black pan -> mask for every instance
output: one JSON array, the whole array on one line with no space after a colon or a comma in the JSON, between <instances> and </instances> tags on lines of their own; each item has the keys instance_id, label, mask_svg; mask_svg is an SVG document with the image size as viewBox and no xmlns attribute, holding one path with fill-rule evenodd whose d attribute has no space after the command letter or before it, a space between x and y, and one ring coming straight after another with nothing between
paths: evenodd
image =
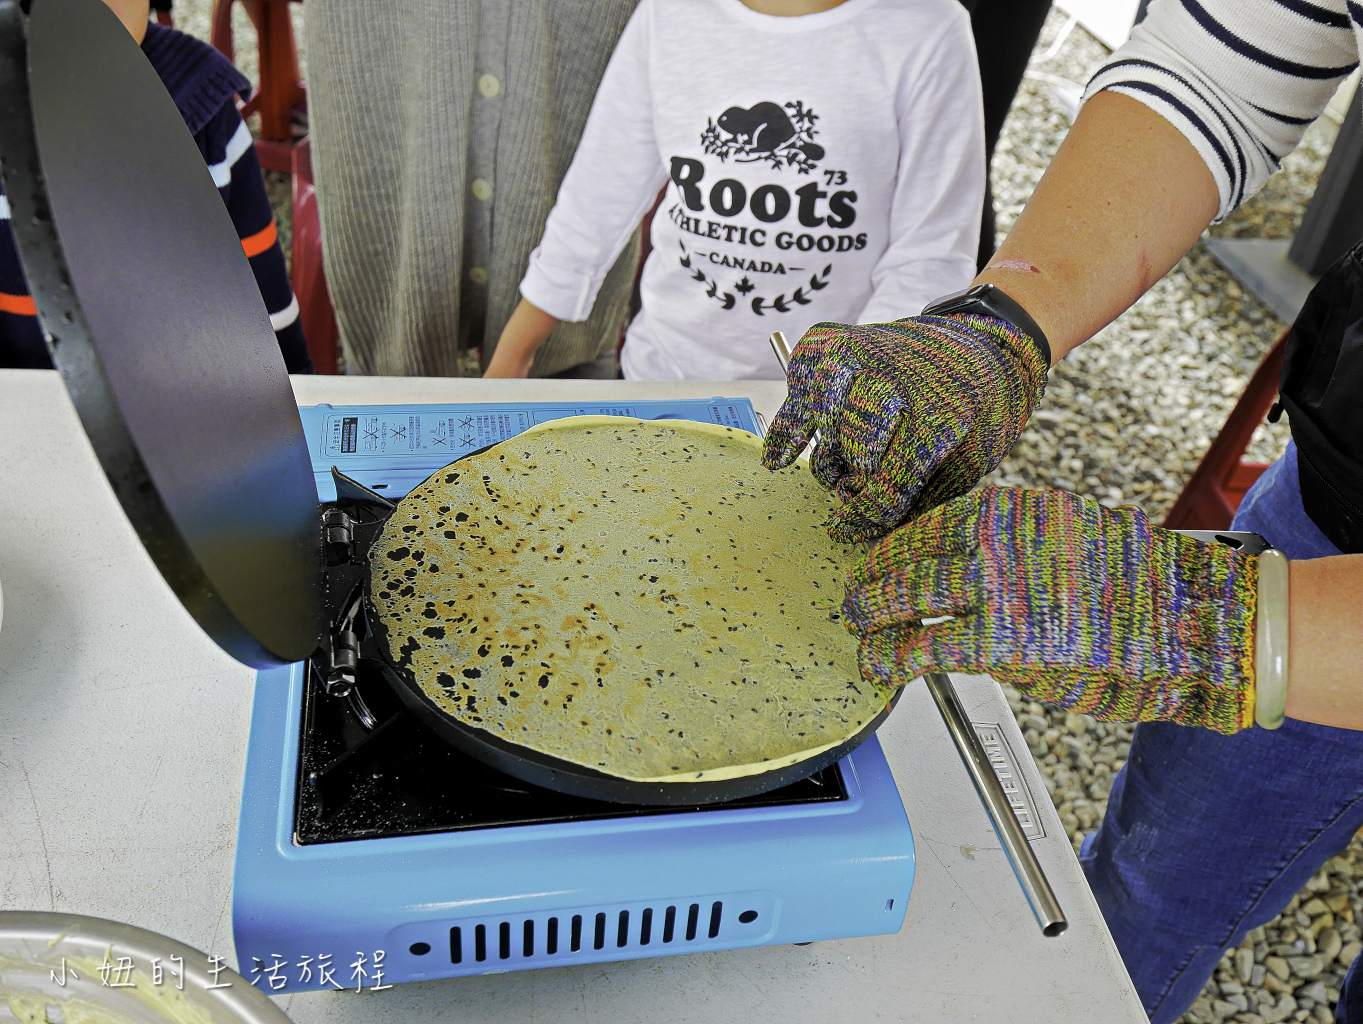
<instances>
[{"instance_id":1,"label":"black pan","mask_svg":"<svg viewBox=\"0 0 1363 1024\"><path fill-rule=\"evenodd\" d=\"M898 700L901 690L897 688L887 708L847 741L802 762L735 779L672 783L638 782L603 773L512 742L451 717L428 696L409 669L397 666L385 627L369 603L367 573L360 597L365 614L359 654L382 673L401 699L431 730L462 752L510 776L547 789L586 798L624 804L663 806L697 806L759 795L801 780L844 758L875 732ZM377 538L388 510L371 514L373 526L358 534L354 562L366 565L368 549ZM336 470L332 471L339 479L338 494L355 491ZM381 508L375 500L370 509ZM485 448L462 457L490 450Z\"/></svg>"},{"instance_id":2,"label":"black pan","mask_svg":"<svg viewBox=\"0 0 1363 1024\"><path fill-rule=\"evenodd\" d=\"M33 0L28 17L17 0L0 0L0 171L13 217L0 230L11 231L51 353L110 485L147 551L188 612L227 653L256 668L297 662L315 648L326 624L320 588L322 561L316 486L299 414L265 305L227 210L192 137L162 82L124 26L101 0Z\"/></svg>"}]
</instances>

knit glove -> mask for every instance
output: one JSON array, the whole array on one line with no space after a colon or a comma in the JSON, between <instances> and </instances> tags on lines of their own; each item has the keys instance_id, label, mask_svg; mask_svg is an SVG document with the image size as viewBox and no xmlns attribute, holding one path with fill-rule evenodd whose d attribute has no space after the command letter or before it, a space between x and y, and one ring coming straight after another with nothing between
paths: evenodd
<instances>
[{"instance_id":1,"label":"knit glove","mask_svg":"<svg viewBox=\"0 0 1363 1024\"><path fill-rule=\"evenodd\" d=\"M859 637L861 673L869 681L902 683L930 670L987 673L1038 700L1110 721L1170 721L1229 734L1251 726L1254 712L1254 648L1258 561L1231 548L1151 527L1140 509L1111 509L1067 492L986 488L935 508L876 543L850 576L843 612L849 630ZM917 620L946 615L951 619L922 627Z\"/></svg>"},{"instance_id":2,"label":"knit glove","mask_svg":"<svg viewBox=\"0 0 1363 1024\"><path fill-rule=\"evenodd\" d=\"M762 463L770 470L791 464L818 430L820 434L810 466L818 482L836 491L844 503L827 523L831 537L845 543L880 537L908 517L969 490L1009 453L1044 390L1047 367L1033 340L1006 321L973 313L909 318L891 323L857 326L823 323L810 328L794 350L788 370L788 396L767 432Z\"/></svg>"}]
</instances>

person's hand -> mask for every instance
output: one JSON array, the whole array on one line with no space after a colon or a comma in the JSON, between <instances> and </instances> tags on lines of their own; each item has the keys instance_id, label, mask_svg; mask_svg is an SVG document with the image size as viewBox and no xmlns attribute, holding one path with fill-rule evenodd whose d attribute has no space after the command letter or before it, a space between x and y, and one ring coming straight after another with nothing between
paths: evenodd
<instances>
[{"instance_id":1,"label":"person's hand","mask_svg":"<svg viewBox=\"0 0 1363 1024\"><path fill-rule=\"evenodd\" d=\"M483 377L488 378L526 378L533 366L536 354L560 321L555 317L522 298L504 326Z\"/></svg>"},{"instance_id":2,"label":"person's hand","mask_svg":"<svg viewBox=\"0 0 1363 1024\"><path fill-rule=\"evenodd\" d=\"M774 470L792 463L817 431L821 433L810 462L814 476L826 487L836 490L844 503L831 517L828 530L835 541L850 542L880 537L908 517L967 491L1007 456L1043 392L1047 367L1032 339L1005 321L972 313L910 318L886 324L854 326L825 323L810 328L793 351L788 371L788 396L767 432L762 464Z\"/></svg>"},{"instance_id":3,"label":"person's hand","mask_svg":"<svg viewBox=\"0 0 1363 1024\"><path fill-rule=\"evenodd\" d=\"M483 378L527 378L533 364L534 352L526 354L514 352L510 346L504 347L499 345L483 374Z\"/></svg>"},{"instance_id":4,"label":"person's hand","mask_svg":"<svg viewBox=\"0 0 1363 1024\"><path fill-rule=\"evenodd\" d=\"M1066 492L988 488L955 499L928 512L878 542L850 575L843 613L848 629L859 637L861 670L866 679L901 684L929 670L987 673L1033 698L1109 721L1169 721L1231 733L1251 726L1254 712L1254 646L1258 558L1150 526L1140 509L1108 507ZM918 620L950 615L952 619L923 626Z\"/></svg>"}]
</instances>

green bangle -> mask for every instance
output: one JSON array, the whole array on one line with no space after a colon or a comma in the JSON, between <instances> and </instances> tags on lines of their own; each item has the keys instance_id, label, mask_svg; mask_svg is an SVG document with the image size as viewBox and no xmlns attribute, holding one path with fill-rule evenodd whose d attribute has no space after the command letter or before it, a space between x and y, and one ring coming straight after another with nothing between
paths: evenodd
<instances>
[{"instance_id":1,"label":"green bangle","mask_svg":"<svg viewBox=\"0 0 1363 1024\"><path fill-rule=\"evenodd\" d=\"M1264 729L1277 729L1284 720L1288 673L1289 578L1287 558L1279 551L1270 548L1259 554L1255 665L1255 722Z\"/></svg>"}]
</instances>

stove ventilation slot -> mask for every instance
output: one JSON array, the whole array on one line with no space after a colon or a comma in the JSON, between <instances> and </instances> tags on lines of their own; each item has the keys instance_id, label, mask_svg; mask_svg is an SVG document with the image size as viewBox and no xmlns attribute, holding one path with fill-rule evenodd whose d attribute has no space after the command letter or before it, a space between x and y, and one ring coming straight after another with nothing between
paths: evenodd
<instances>
[{"instance_id":1,"label":"stove ventilation slot","mask_svg":"<svg viewBox=\"0 0 1363 1024\"><path fill-rule=\"evenodd\" d=\"M598 953L603 957L614 957L619 950L686 945L720 939L729 921L723 899L703 902L680 903L605 911L575 913L457 925L449 928L449 959L455 965L486 964L494 968L501 961L548 960L565 955L577 960ZM756 910L744 910L735 917L745 933L748 926L757 924L760 916ZM767 930L764 925L752 929L755 935Z\"/></svg>"}]
</instances>

